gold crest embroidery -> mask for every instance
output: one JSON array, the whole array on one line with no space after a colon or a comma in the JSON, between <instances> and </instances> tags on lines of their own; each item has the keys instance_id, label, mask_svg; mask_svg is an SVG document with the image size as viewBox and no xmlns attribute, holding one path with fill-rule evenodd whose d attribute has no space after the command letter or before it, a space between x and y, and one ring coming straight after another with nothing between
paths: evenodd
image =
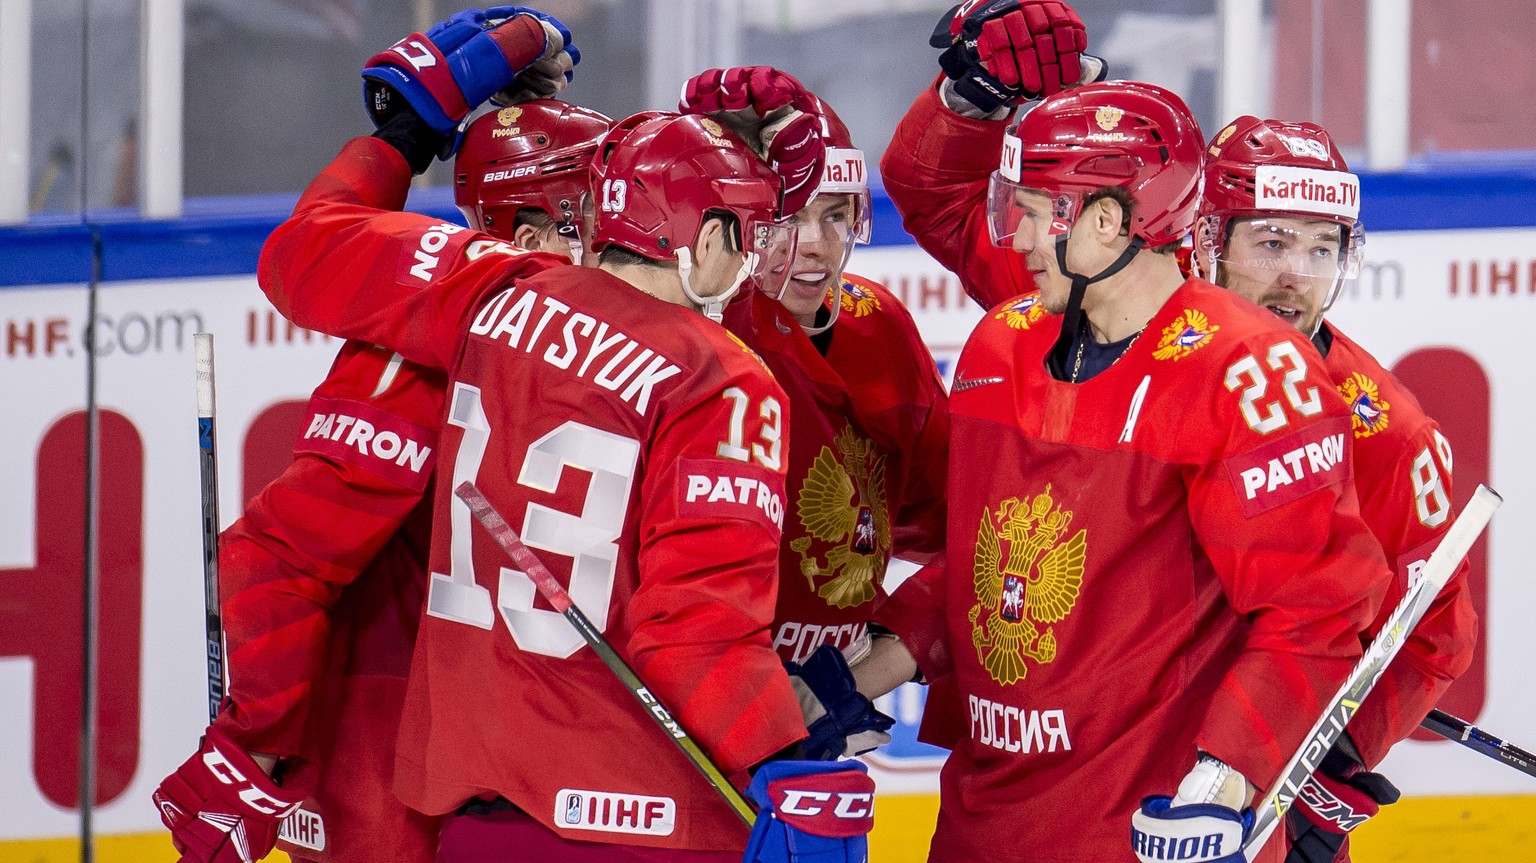
<instances>
[{"instance_id":1,"label":"gold crest embroidery","mask_svg":"<svg viewBox=\"0 0 1536 863\"><path fill-rule=\"evenodd\" d=\"M1198 310L1187 309L1163 329L1158 345L1154 352L1154 357L1159 360L1171 359L1176 361L1185 357L1209 343L1213 335L1221 328L1211 323L1206 315Z\"/></svg>"},{"instance_id":2,"label":"gold crest embroidery","mask_svg":"<svg viewBox=\"0 0 1536 863\"><path fill-rule=\"evenodd\" d=\"M876 585L884 573L891 544L890 527L886 504L885 455L869 440L859 436L847 426L815 458L797 497L797 514L807 534L789 543L792 550L802 556L800 567L812 590L834 607L846 608L860 605L874 599ZM824 563L810 552L811 538L832 544ZM828 579L818 587L817 578Z\"/></svg>"},{"instance_id":3,"label":"gold crest embroidery","mask_svg":"<svg viewBox=\"0 0 1536 863\"><path fill-rule=\"evenodd\" d=\"M1349 405L1354 438L1367 438L1388 428L1390 404L1381 399L1377 384L1359 372L1354 372L1336 387L1341 395Z\"/></svg>"},{"instance_id":4,"label":"gold crest embroidery","mask_svg":"<svg viewBox=\"0 0 1536 863\"><path fill-rule=\"evenodd\" d=\"M1010 328L1026 330L1043 318L1045 311L1038 294L1032 294L1007 304L1001 310L994 314L994 319L1003 320Z\"/></svg>"},{"instance_id":5,"label":"gold crest embroidery","mask_svg":"<svg viewBox=\"0 0 1536 863\"><path fill-rule=\"evenodd\" d=\"M968 613L979 662L993 679L1004 686L1023 680L1027 675L1026 659L1042 664L1053 662L1058 648L1052 627L1036 625L1056 623L1066 618L1077 602L1082 583L1086 552L1086 528L1063 541L1074 514L1055 504L1049 483L1044 491L1031 499L1009 498L999 503L995 518L990 508L984 508L980 521L974 564L976 603Z\"/></svg>"},{"instance_id":6,"label":"gold crest embroidery","mask_svg":"<svg viewBox=\"0 0 1536 863\"><path fill-rule=\"evenodd\" d=\"M880 301L877 295L866 287L844 280L840 293L841 310L845 313L852 313L856 317L861 317L881 309Z\"/></svg>"},{"instance_id":7,"label":"gold crest embroidery","mask_svg":"<svg viewBox=\"0 0 1536 863\"><path fill-rule=\"evenodd\" d=\"M763 369L771 371L759 355L743 341L731 331L722 328L722 331L745 353L758 363Z\"/></svg>"}]
</instances>

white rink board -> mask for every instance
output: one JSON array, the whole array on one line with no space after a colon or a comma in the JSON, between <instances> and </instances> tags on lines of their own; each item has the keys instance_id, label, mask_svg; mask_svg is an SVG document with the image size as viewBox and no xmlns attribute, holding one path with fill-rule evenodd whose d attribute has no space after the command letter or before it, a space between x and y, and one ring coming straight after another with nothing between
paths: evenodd
<instances>
[{"instance_id":1,"label":"white rink board","mask_svg":"<svg viewBox=\"0 0 1536 863\"><path fill-rule=\"evenodd\" d=\"M97 811L96 830L110 835L159 829L149 793L191 750L204 723L198 489L191 337L195 321L216 335L222 520L227 525L241 511L241 452L252 420L275 403L307 399L341 342L277 325L273 339L267 338L268 305L249 276L109 284L99 293L100 315L112 319L99 376L99 404L129 418L143 440L143 597L139 751L131 783ZM1341 300L1331 317L1389 366L1404 354L1427 345L1457 347L1480 362L1491 382L1492 479L1507 500L1490 530L1487 697L1477 723L1528 748L1536 747L1536 693L1526 670L1536 639L1526 621L1536 619L1536 577L1526 572L1536 546L1536 459L1527 444L1536 425L1536 271L1536 229L1371 234L1367 257L1403 277ZM61 416L83 406L85 294L79 286L0 289L0 400L8 415L0 430L6 455L0 466L0 571L34 567L38 509L34 493L41 436ZM0 661L0 840L76 835L78 815L46 800L33 768L33 661L15 657ZM957 281L913 246L858 249L850 270L883 281L906 300L946 373L980 311L960 294ZM1529 778L1451 743L1410 741L1398 747L1383 769L1409 795L1517 794L1531 791ZM888 756L875 769L883 791L931 791L937 788L934 759ZM903 722L916 720L916 693L891 705ZM1480 294L1467 295L1468 261L1480 261ZM1488 260L1500 267L1500 295L1488 296ZM5 341L9 324L24 334L29 321L35 338ZM1459 262L1460 295L1449 293L1452 262ZM49 321L58 321L54 341L48 353L42 339ZM290 447L292 441L268 441L267 446Z\"/></svg>"}]
</instances>

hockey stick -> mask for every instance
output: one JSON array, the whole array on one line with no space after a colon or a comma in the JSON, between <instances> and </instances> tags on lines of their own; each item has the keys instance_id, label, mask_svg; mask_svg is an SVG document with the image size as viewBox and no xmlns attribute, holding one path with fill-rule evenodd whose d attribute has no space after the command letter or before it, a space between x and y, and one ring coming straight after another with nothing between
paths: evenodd
<instances>
[{"instance_id":1,"label":"hockey stick","mask_svg":"<svg viewBox=\"0 0 1536 863\"><path fill-rule=\"evenodd\" d=\"M1536 755L1529 752L1487 732L1468 722L1434 708L1421 723L1421 727L1504 763L1528 775L1536 776Z\"/></svg>"},{"instance_id":2,"label":"hockey stick","mask_svg":"<svg viewBox=\"0 0 1536 863\"><path fill-rule=\"evenodd\" d=\"M224 660L222 640L222 624L218 578L218 540L219 524L215 416L213 338L211 333L198 333L194 335L196 363L198 430L200 457L203 569L205 599L205 627L209 722L214 722L224 696Z\"/></svg>"},{"instance_id":3,"label":"hockey stick","mask_svg":"<svg viewBox=\"0 0 1536 863\"><path fill-rule=\"evenodd\" d=\"M1483 531L1502 498L1486 486L1481 484L1422 569L1419 580L1411 586L1304 740L1300 748L1281 771L1280 778L1255 810L1255 824L1242 850L1247 860L1252 862L1289 809L1301 787L1313 773L1380 676Z\"/></svg>"},{"instance_id":4,"label":"hockey stick","mask_svg":"<svg viewBox=\"0 0 1536 863\"><path fill-rule=\"evenodd\" d=\"M506 553L534 583L538 590L567 620L641 704L644 710L674 742L745 823L750 826L755 818L755 812L709 757L684 730L632 669L575 604L567 592L470 480L455 488L455 494L467 504L475 517Z\"/></svg>"}]
</instances>

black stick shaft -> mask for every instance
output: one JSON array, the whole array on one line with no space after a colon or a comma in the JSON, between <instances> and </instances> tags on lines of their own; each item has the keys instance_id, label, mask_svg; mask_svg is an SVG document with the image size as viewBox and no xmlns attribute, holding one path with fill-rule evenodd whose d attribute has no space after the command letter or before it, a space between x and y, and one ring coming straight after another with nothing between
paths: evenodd
<instances>
[{"instance_id":1,"label":"black stick shaft","mask_svg":"<svg viewBox=\"0 0 1536 863\"><path fill-rule=\"evenodd\" d=\"M1536 756L1529 752L1448 713L1436 709L1431 711L1421 723L1421 727L1506 764L1528 775L1536 777Z\"/></svg>"},{"instance_id":2,"label":"black stick shaft","mask_svg":"<svg viewBox=\"0 0 1536 863\"><path fill-rule=\"evenodd\" d=\"M218 578L218 541L219 519L215 419L213 338L209 332L195 334L201 491L201 521L205 610L205 655L207 675L209 723L216 718L225 690L222 622Z\"/></svg>"}]
</instances>

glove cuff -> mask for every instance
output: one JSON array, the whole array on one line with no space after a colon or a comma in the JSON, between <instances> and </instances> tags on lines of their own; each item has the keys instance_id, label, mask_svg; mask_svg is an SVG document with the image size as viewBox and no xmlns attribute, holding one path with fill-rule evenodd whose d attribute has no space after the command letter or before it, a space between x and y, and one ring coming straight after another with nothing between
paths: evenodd
<instances>
[{"instance_id":1,"label":"glove cuff","mask_svg":"<svg viewBox=\"0 0 1536 863\"><path fill-rule=\"evenodd\" d=\"M413 111L403 110L390 117L374 132L373 137L385 142L402 154L414 175L422 174L431 165L433 158L443 153L451 137L440 133Z\"/></svg>"}]
</instances>

